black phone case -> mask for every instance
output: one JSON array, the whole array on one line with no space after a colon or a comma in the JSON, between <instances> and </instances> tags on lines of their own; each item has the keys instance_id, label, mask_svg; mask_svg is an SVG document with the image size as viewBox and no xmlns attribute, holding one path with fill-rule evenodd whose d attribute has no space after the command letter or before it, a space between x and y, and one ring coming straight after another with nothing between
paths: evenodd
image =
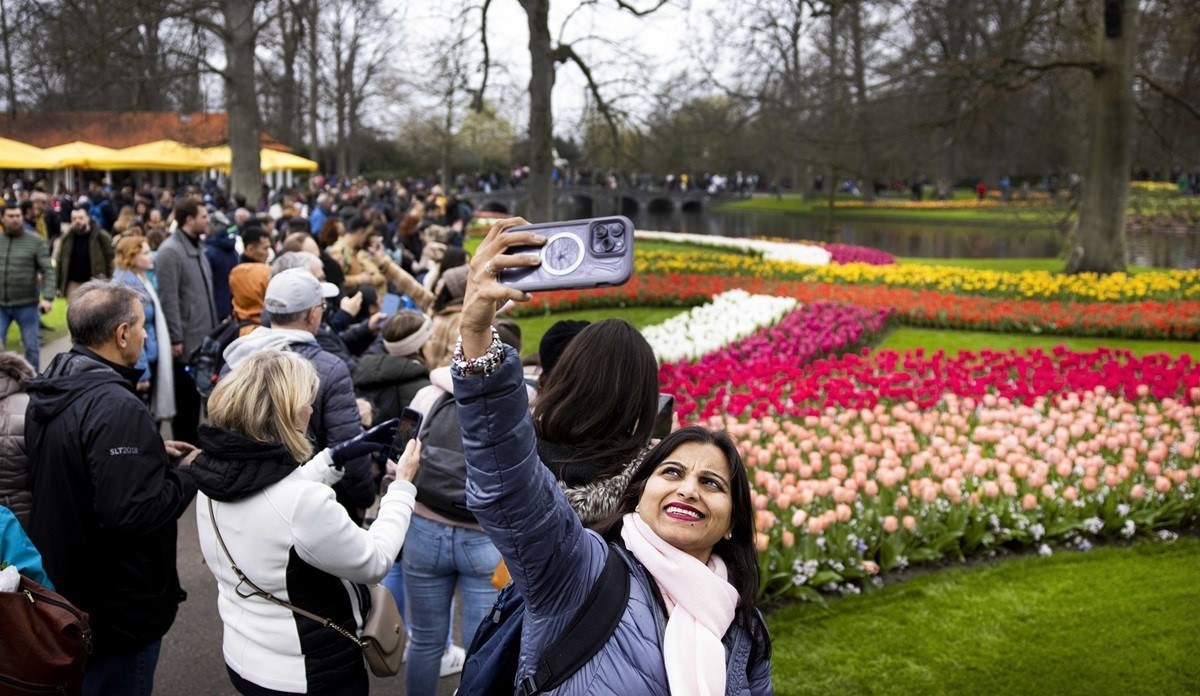
<instances>
[{"instance_id":1,"label":"black phone case","mask_svg":"<svg viewBox=\"0 0 1200 696\"><path fill-rule=\"evenodd\" d=\"M548 241L541 247L521 247L510 249L509 254L541 254L544 262L537 267L505 270L497 277L500 282L510 287L528 292L567 289L582 289L617 286L628 281L633 271L634 225L626 216L607 216L586 219L511 227L505 232L534 231L545 236ZM622 226L620 248L607 252L599 250L594 231L602 225L609 229L618 224ZM578 249L581 255L579 263L569 270L564 270L575 261L560 264L547 256L561 236L561 245Z\"/></svg>"}]
</instances>

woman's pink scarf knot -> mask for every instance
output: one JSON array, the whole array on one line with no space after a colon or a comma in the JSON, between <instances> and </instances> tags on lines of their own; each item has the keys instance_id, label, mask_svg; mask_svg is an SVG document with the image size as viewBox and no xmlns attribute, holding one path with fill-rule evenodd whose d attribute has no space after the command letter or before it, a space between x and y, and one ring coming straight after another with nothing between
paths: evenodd
<instances>
[{"instance_id":1,"label":"woman's pink scarf knot","mask_svg":"<svg viewBox=\"0 0 1200 696\"><path fill-rule=\"evenodd\" d=\"M658 585L667 606L668 615L663 644L663 654L670 690L675 696L722 696L726 689L726 659L722 639L733 620L739 597L737 591L729 582L725 562L713 553L707 565L663 540L634 512L623 517L622 538L627 548L650 573Z\"/></svg>"}]
</instances>

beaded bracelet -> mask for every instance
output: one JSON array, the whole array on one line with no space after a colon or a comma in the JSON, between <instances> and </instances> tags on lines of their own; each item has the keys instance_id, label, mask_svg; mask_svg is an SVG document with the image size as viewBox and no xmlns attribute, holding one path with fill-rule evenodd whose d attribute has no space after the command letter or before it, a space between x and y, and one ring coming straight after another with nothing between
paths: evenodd
<instances>
[{"instance_id":1,"label":"beaded bracelet","mask_svg":"<svg viewBox=\"0 0 1200 696\"><path fill-rule=\"evenodd\" d=\"M504 345L496 329L492 326L492 341L487 350L483 355L469 360L465 358L462 347L462 336L458 337L451 360L452 366L460 376L479 376L490 377L502 363L504 358Z\"/></svg>"}]
</instances>

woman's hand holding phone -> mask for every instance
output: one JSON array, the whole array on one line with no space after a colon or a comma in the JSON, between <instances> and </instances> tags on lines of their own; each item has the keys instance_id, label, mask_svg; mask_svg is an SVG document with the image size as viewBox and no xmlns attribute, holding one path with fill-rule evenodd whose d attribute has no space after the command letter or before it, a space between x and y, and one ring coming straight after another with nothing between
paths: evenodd
<instances>
[{"instance_id":1,"label":"woman's hand holding phone","mask_svg":"<svg viewBox=\"0 0 1200 696\"><path fill-rule=\"evenodd\" d=\"M506 286L498 281L497 276L506 269L527 268L539 265L542 259L536 255L507 253L511 248L540 246L546 242L545 236L534 232L504 233L508 228L529 224L522 218L509 218L498 221L489 231L470 262L470 271L461 314L460 330L464 355L468 360L481 356L486 352L492 340L491 329L498 307L509 301L526 302L532 298L528 293Z\"/></svg>"},{"instance_id":2,"label":"woman's hand holding phone","mask_svg":"<svg viewBox=\"0 0 1200 696\"><path fill-rule=\"evenodd\" d=\"M392 481L397 479L412 482L419 468L420 460L420 440L414 439L409 441L398 463L389 459L387 463L387 470L382 482L382 487L385 491Z\"/></svg>"}]
</instances>

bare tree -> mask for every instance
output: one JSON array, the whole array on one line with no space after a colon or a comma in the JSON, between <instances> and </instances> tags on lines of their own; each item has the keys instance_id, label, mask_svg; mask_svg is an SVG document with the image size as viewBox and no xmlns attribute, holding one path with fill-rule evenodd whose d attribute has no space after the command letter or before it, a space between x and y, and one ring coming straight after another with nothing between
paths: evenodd
<instances>
[{"instance_id":1,"label":"bare tree","mask_svg":"<svg viewBox=\"0 0 1200 696\"><path fill-rule=\"evenodd\" d=\"M595 107L616 132L618 127L611 101L606 97L590 65L578 52L574 43L553 37L549 24L551 0L519 0L526 14L529 37L528 48L530 59L528 147L530 174L527 184L530 194L530 201L526 216L533 220L550 219L554 214L552 182L553 119L552 94L558 66L564 63L572 63L580 70L596 103ZM644 8L629 0L610 0L613 8L637 17L650 15L667 5L669 0L648 0ZM490 0L484 0L481 10L481 21L486 25ZM588 0L575 9L600 6L601 0ZM486 55L490 54L487 48L487 33L482 32ZM476 103L482 103L482 89Z\"/></svg>"}]
</instances>

